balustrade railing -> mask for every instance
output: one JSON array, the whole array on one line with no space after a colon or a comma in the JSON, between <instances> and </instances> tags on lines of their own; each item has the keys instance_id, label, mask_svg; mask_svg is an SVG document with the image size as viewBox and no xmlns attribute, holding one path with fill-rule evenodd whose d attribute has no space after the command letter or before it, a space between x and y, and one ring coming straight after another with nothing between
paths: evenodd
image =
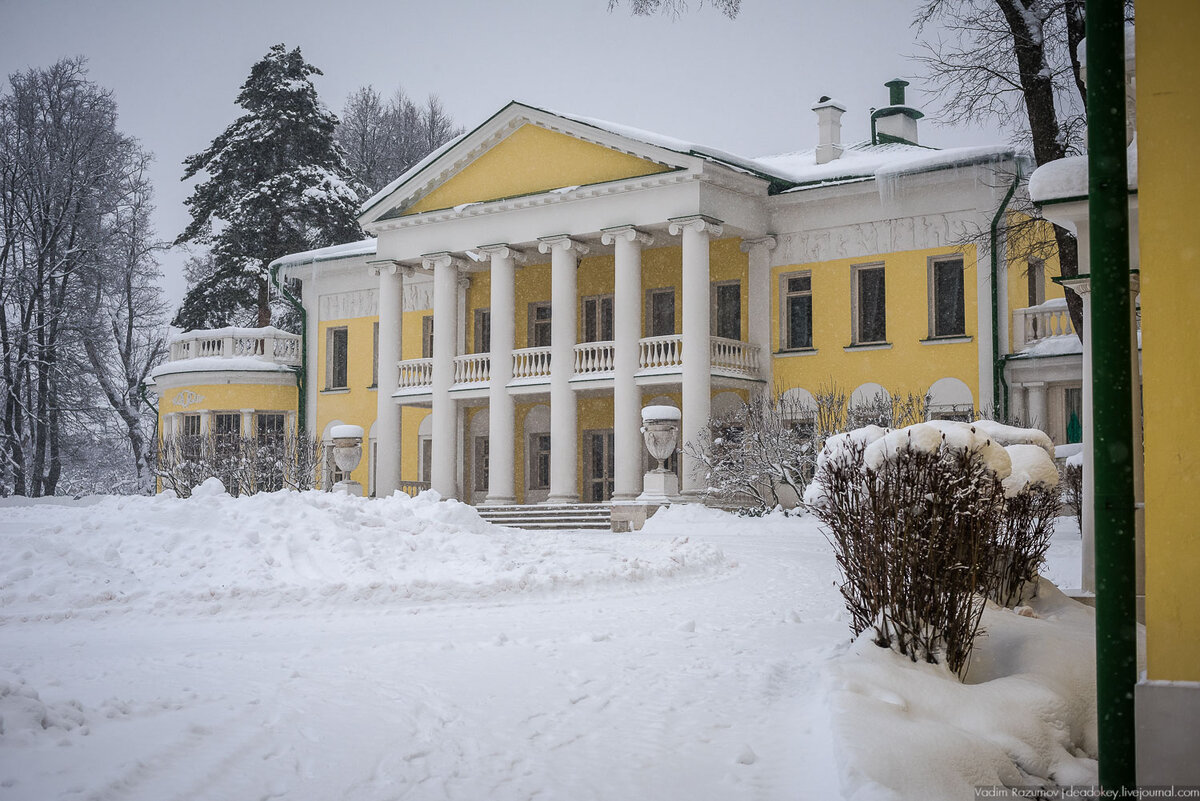
<instances>
[{"instance_id":1,"label":"balustrade railing","mask_svg":"<svg viewBox=\"0 0 1200 801\"><path fill-rule=\"evenodd\" d=\"M421 492L430 488L430 483L422 481L400 481L399 491L408 495L414 497Z\"/></svg>"},{"instance_id":2,"label":"balustrade railing","mask_svg":"<svg viewBox=\"0 0 1200 801\"><path fill-rule=\"evenodd\" d=\"M599 373L611 373L614 368L614 343L610 341L579 343L574 348L575 354L574 371L575 375L583 375Z\"/></svg>"},{"instance_id":3,"label":"balustrade railing","mask_svg":"<svg viewBox=\"0 0 1200 801\"><path fill-rule=\"evenodd\" d=\"M454 357L454 384L485 383L490 380L490 353L470 354Z\"/></svg>"},{"instance_id":4,"label":"balustrade railing","mask_svg":"<svg viewBox=\"0 0 1200 801\"><path fill-rule=\"evenodd\" d=\"M170 343L170 361L178 361L199 358L222 358L255 357L285 365L299 365L301 360L301 344L299 336L270 327L258 329L231 328L193 331L176 336Z\"/></svg>"},{"instance_id":5,"label":"balustrade railing","mask_svg":"<svg viewBox=\"0 0 1200 801\"><path fill-rule=\"evenodd\" d=\"M718 337L710 337L710 345L711 365L712 369L735 373L750 376L757 376L759 371L759 347L742 341Z\"/></svg>"},{"instance_id":6,"label":"balustrade railing","mask_svg":"<svg viewBox=\"0 0 1200 801\"><path fill-rule=\"evenodd\" d=\"M643 370L657 370L667 368L682 367L682 335L673 334L664 336L642 338L639 342L639 367Z\"/></svg>"},{"instance_id":7,"label":"balustrade railing","mask_svg":"<svg viewBox=\"0 0 1200 801\"><path fill-rule=\"evenodd\" d=\"M432 387L433 360L428 358L400 361L398 365L399 377L398 388L401 390L428 387Z\"/></svg>"},{"instance_id":8,"label":"balustrade railing","mask_svg":"<svg viewBox=\"0 0 1200 801\"><path fill-rule=\"evenodd\" d=\"M1037 341L1048 337L1069 334L1074 334L1074 328L1070 318L1065 299L1059 298L1050 300L1033 307L1013 309L1012 325L1013 351L1019 352Z\"/></svg>"},{"instance_id":9,"label":"balustrade railing","mask_svg":"<svg viewBox=\"0 0 1200 801\"><path fill-rule=\"evenodd\" d=\"M513 350L513 380L543 377L549 377L551 361L551 347L537 347Z\"/></svg>"}]
</instances>

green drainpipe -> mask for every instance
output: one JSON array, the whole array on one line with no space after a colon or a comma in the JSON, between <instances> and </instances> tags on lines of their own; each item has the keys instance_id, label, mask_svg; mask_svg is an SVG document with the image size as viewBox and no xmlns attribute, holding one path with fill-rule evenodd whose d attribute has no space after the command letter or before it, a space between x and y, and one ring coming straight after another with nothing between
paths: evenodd
<instances>
[{"instance_id":1,"label":"green drainpipe","mask_svg":"<svg viewBox=\"0 0 1200 801\"><path fill-rule=\"evenodd\" d=\"M305 433L307 426L306 405L307 349L307 317L301 302L290 293L286 287L279 279L278 273L281 265L276 261L270 265L269 270L271 281L280 292L282 297L299 313L300 323L301 349L301 360L299 368L296 370L298 395L297 428L298 433Z\"/></svg>"},{"instance_id":2,"label":"green drainpipe","mask_svg":"<svg viewBox=\"0 0 1200 801\"><path fill-rule=\"evenodd\" d=\"M990 284L993 369L993 415L998 419L1003 419L1008 410L1008 390L1004 377L1005 358L1001 355L999 325L999 265L998 250L999 226L1002 218L1015 192L1021 178L1019 162L1016 162L1016 171L1012 183L994 215L990 229L990 255L991 263Z\"/></svg>"},{"instance_id":3,"label":"green drainpipe","mask_svg":"<svg viewBox=\"0 0 1200 801\"><path fill-rule=\"evenodd\" d=\"M1134 470L1129 280L1129 212L1128 208L1124 32L1124 6L1122 0L1086 0L1088 75L1087 88L1091 316L1094 461L1094 534L1096 594L1096 655L1099 779L1107 795L1136 787L1134 690L1138 680L1136 627Z\"/></svg>"}]
</instances>

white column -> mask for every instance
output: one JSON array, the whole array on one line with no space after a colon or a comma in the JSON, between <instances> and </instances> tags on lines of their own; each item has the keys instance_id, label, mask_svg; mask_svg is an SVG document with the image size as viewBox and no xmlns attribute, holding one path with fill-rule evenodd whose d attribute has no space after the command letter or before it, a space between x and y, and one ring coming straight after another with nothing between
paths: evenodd
<instances>
[{"instance_id":1,"label":"white column","mask_svg":"<svg viewBox=\"0 0 1200 801\"><path fill-rule=\"evenodd\" d=\"M200 425L200 435L203 437L207 437L211 430L211 422L212 412L207 410L199 411Z\"/></svg>"},{"instance_id":2,"label":"white column","mask_svg":"<svg viewBox=\"0 0 1200 801\"><path fill-rule=\"evenodd\" d=\"M253 416L255 409L240 409L241 421L241 436L245 439L250 439L253 434Z\"/></svg>"},{"instance_id":3,"label":"white column","mask_svg":"<svg viewBox=\"0 0 1200 801\"><path fill-rule=\"evenodd\" d=\"M169 440L178 434L178 424L177 420L179 413L175 412L170 412L163 415L163 424L160 433L160 437L164 440Z\"/></svg>"},{"instance_id":4,"label":"white column","mask_svg":"<svg viewBox=\"0 0 1200 801\"><path fill-rule=\"evenodd\" d=\"M1094 456L1092 358L1091 301L1089 278L1068 279L1062 283L1081 297L1083 304L1082 318L1085 322L1083 340L1081 404L1082 408L1083 452L1081 535L1081 590L1095 592L1094 509ZM1090 257L1087 237L1082 235L1078 237L1079 247L1079 264L1087 264Z\"/></svg>"},{"instance_id":5,"label":"white column","mask_svg":"<svg viewBox=\"0 0 1200 801\"><path fill-rule=\"evenodd\" d=\"M424 255L423 266L434 273L434 290L432 388L432 444L431 487L445 498L458 498L457 475L458 463L456 421L456 404L449 393L453 380L454 358L457 354L458 271L462 261L445 252Z\"/></svg>"},{"instance_id":6,"label":"white column","mask_svg":"<svg viewBox=\"0 0 1200 801\"><path fill-rule=\"evenodd\" d=\"M1027 420L1024 385L1019 383L1014 383L1010 385L1009 403L1009 415L1011 419L1019 421L1021 425L1027 425Z\"/></svg>"},{"instance_id":7,"label":"white column","mask_svg":"<svg viewBox=\"0 0 1200 801\"><path fill-rule=\"evenodd\" d=\"M379 280L378 351L376 430L377 455L375 466L375 497L389 497L399 488L401 475L401 435L400 408L392 397L398 388L399 376L398 364L402 351L402 320L403 274L401 266L393 264L372 267Z\"/></svg>"},{"instance_id":8,"label":"white column","mask_svg":"<svg viewBox=\"0 0 1200 801\"><path fill-rule=\"evenodd\" d=\"M771 296L772 292L770 252L776 247L777 241L772 235L759 238L744 240L740 246L742 251L748 253L748 275L747 296L748 334L749 342L759 347L759 374L769 389L773 387L772 378L773 364L771 342Z\"/></svg>"},{"instance_id":9,"label":"white column","mask_svg":"<svg viewBox=\"0 0 1200 801\"><path fill-rule=\"evenodd\" d=\"M489 396L489 484L485 504L515 504L515 406L513 396L508 393L507 385L512 379L515 336L515 265L525 259L520 253L504 244L483 246L478 250L490 258L490 373Z\"/></svg>"},{"instance_id":10,"label":"white column","mask_svg":"<svg viewBox=\"0 0 1200 801\"><path fill-rule=\"evenodd\" d=\"M579 500L577 473L579 444L578 440L576 400L570 382L574 369L574 349L577 331L577 266L579 256L587 253L588 247L564 235L540 238L539 251L551 254L551 300L552 308L551 331L551 482L547 503L573 503Z\"/></svg>"},{"instance_id":11,"label":"white column","mask_svg":"<svg viewBox=\"0 0 1200 801\"><path fill-rule=\"evenodd\" d=\"M1025 424L1030 427L1038 428L1044 431L1048 422L1047 388L1044 382L1029 382L1024 385L1027 391L1027 402L1028 420Z\"/></svg>"},{"instance_id":12,"label":"white column","mask_svg":"<svg viewBox=\"0 0 1200 801\"><path fill-rule=\"evenodd\" d=\"M719 221L699 215L671 220L669 228L671 236L682 234L682 426L680 441L683 471L681 486L683 497L696 500L705 488L704 464L687 452L688 443L697 443L701 431L708 425L711 414L711 362L709 237L720 237L722 229Z\"/></svg>"},{"instance_id":13,"label":"white column","mask_svg":"<svg viewBox=\"0 0 1200 801\"><path fill-rule=\"evenodd\" d=\"M641 260L642 247L653 243L651 237L630 225L603 230L602 239L604 245L615 245L613 330L614 344L614 442L615 453L614 501L633 501L642 491L642 454L644 446L641 434L641 391L634 381L639 365L639 342L641 330L642 283Z\"/></svg>"}]
</instances>

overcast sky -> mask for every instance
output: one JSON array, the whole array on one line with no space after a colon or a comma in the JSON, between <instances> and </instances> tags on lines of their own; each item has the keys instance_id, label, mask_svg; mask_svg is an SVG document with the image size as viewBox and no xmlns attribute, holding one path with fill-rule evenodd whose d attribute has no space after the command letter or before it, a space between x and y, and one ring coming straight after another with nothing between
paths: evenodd
<instances>
[{"instance_id":1,"label":"overcast sky","mask_svg":"<svg viewBox=\"0 0 1200 801\"><path fill-rule=\"evenodd\" d=\"M114 91L123 131L139 138L154 155L158 235L172 240L189 221L183 202L191 188L180 181L183 158L204 148L241 111L233 102L253 63L275 42L298 47L325 74L314 82L323 101L339 114L350 91L370 83L386 96L400 85L415 99L436 92L457 123L473 128L512 99L643 128L754 157L815 146L816 118L810 107L824 93L847 105L842 138L855 141L869 135L868 108L888 103L883 81L899 76L914 81L908 99L936 119L936 108L916 90L915 33L909 23L917 0L746 0L736 21L692 0L692 12L679 17L632 17L624 7L608 13L606 0L346 0L192 0L0 0L0 68L4 75L78 54L89 58L91 80ZM1004 135L995 131L941 127L922 119L921 143L940 147L1003 141ZM182 297L181 253L164 256L165 285L174 302Z\"/></svg>"}]
</instances>

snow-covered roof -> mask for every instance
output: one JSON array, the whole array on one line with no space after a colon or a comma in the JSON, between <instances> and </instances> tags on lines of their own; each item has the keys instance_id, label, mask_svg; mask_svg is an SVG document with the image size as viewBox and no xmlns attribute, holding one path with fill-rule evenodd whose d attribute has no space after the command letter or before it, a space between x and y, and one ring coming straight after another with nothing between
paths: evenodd
<instances>
[{"instance_id":1,"label":"snow-covered roof","mask_svg":"<svg viewBox=\"0 0 1200 801\"><path fill-rule=\"evenodd\" d=\"M276 265L283 267L349 258L374 255L377 251L377 241L374 237L363 240L340 244L282 256L271 263L273 269Z\"/></svg>"},{"instance_id":2,"label":"snow-covered roof","mask_svg":"<svg viewBox=\"0 0 1200 801\"><path fill-rule=\"evenodd\" d=\"M1049 203L1086 198L1089 192L1088 156L1072 156L1046 163L1035 170L1029 181L1029 194L1034 203ZM1130 191L1136 191L1138 183L1137 160L1137 142L1136 135L1127 149L1127 182Z\"/></svg>"},{"instance_id":3,"label":"snow-covered roof","mask_svg":"<svg viewBox=\"0 0 1200 801\"><path fill-rule=\"evenodd\" d=\"M150 377L155 378L165 375L172 374L202 372L244 371L279 372L292 372L295 368L278 362L254 356L228 357L214 356L168 361L153 369Z\"/></svg>"},{"instance_id":4,"label":"snow-covered roof","mask_svg":"<svg viewBox=\"0 0 1200 801\"><path fill-rule=\"evenodd\" d=\"M944 150L898 142L876 144L866 141L845 145L840 158L817 165L815 149L751 158L699 143L597 118L512 101L481 125L442 145L362 204L359 215L364 214L395 192L453 148L509 109L515 107L550 115L656 148L721 164L732 169L758 176L772 182L772 191L779 192L856 180L869 180L880 176L922 172L972 164L993 162L1016 157L1014 149L1008 146L963 147Z\"/></svg>"}]
</instances>

